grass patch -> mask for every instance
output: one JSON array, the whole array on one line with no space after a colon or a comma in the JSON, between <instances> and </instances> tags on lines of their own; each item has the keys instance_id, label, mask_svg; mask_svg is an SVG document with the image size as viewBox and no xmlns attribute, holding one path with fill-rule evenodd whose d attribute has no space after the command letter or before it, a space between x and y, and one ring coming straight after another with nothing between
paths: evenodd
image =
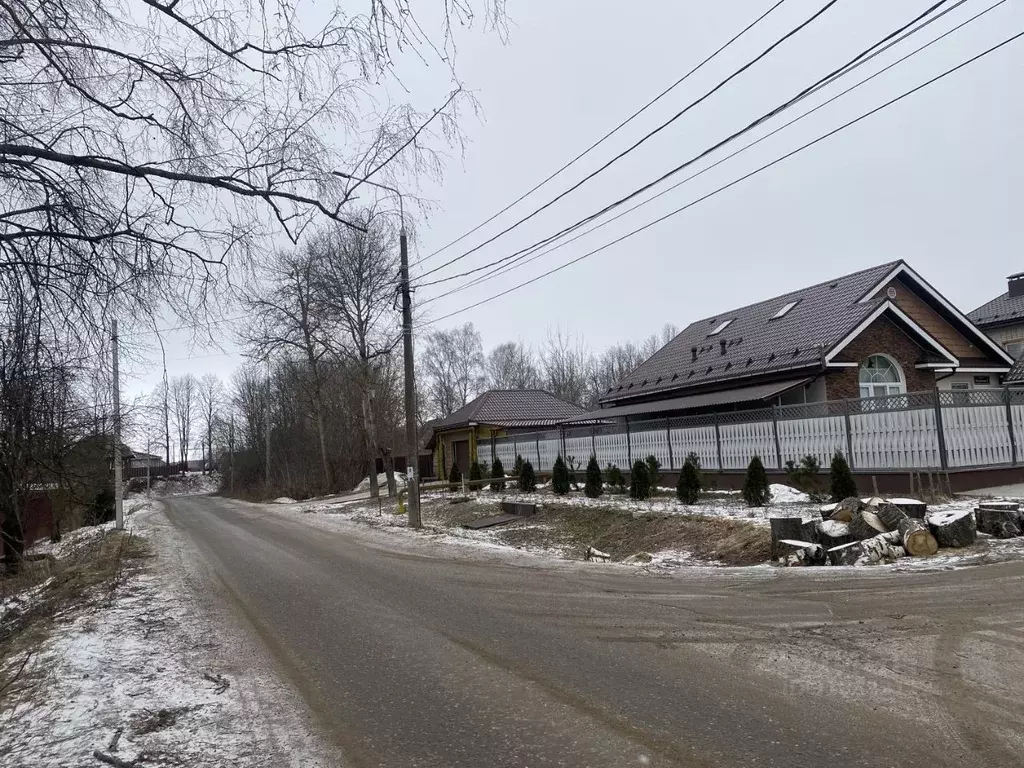
<instances>
[{"instance_id":1,"label":"grass patch","mask_svg":"<svg viewBox=\"0 0 1024 768\"><path fill-rule=\"evenodd\" d=\"M494 534L500 542L513 546L533 546L561 548L581 558L586 547L593 546L611 555L613 560L620 560L640 552L656 552L666 550L682 550L690 552L695 558L736 566L759 564L769 560L770 532L766 527L741 519L677 514L669 515L650 513L636 515L617 509L597 507L582 507L549 503L536 516L502 529Z\"/></svg>"},{"instance_id":2,"label":"grass patch","mask_svg":"<svg viewBox=\"0 0 1024 768\"><path fill-rule=\"evenodd\" d=\"M0 619L0 698L0 711L15 704L15 693L30 693L39 679L28 662L48 636L55 622L72 616L108 601L113 593L150 553L145 541L127 532L87 528L68 534L58 556L25 562L17 575L0 577L0 603L6 607Z\"/></svg>"}]
</instances>

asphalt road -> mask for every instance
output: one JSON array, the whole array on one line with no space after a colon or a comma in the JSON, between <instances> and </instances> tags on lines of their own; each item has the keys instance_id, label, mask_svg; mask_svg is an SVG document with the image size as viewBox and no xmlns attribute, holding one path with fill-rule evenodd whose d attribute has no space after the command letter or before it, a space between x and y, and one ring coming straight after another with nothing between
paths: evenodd
<instances>
[{"instance_id":1,"label":"asphalt road","mask_svg":"<svg viewBox=\"0 0 1024 768\"><path fill-rule=\"evenodd\" d=\"M209 497L168 498L169 519L189 534L222 584L224 598L236 604L310 706L325 737L338 747L346 766L366 767L725 766L1024 766L1024 564L1016 563L933 573L881 573L864 570L700 569L663 577L612 566L521 565L456 559L425 542L402 548L383 547L361 536L328 532L260 507Z\"/></svg>"}]
</instances>

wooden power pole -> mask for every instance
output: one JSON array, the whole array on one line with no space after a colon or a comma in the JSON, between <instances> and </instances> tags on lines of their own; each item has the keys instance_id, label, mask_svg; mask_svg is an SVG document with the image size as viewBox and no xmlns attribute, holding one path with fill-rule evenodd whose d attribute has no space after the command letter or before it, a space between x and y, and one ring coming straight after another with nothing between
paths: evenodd
<instances>
[{"instance_id":1,"label":"wooden power pole","mask_svg":"<svg viewBox=\"0 0 1024 768\"><path fill-rule=\"evenodd\" d=\"M113 318L112 325L112 369L113 391L113 465L115 509L115 526L117 530L124 530L123 509L123 493L122 460L120 448L121 442L121 421L119 379L119 344L117 320Z\"/></svg>"},{"instance_id":2,"label":"wooden power pole","mask_svg":"<svg viewBox=\"0 0 1024 768\"><path fill-rule=\"evenodd\" d=\"M400 257L402 304L404 373L404 388L406 435L406 470L408 509L408 526L415 528L422 527L417 475L419 448L415 396L414 361L411 294L407 240L407 236L403 219L400 235Z\"/></svg>"}]
</instances>

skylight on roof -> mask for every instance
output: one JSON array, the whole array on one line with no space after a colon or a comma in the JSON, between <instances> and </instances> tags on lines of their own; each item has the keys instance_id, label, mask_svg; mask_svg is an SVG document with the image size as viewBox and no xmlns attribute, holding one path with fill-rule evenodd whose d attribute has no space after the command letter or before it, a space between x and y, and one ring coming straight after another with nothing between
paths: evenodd
<instances>
[{"instance_id":1,"label":"skylight on roof","mask_svg":"<svg viewBox=\"0 0 1024 768\"><path fill-rule=\"evenodd\" d=\"M771 318L772 320L779 319L783 317L799 303L799 299L792 301L787 303Z\"/></svg>"},{"instance_id":2,"label":"skylight on roof","mask_svg":"<svg viewBox=\"0 0 1024 768\"><path fill-rule=\"evenodd\" d=\"M709 337L714 336L719 334L723 331L733 322L734 318L724 321L708 334Z\"/></svg>"}]
</instances>

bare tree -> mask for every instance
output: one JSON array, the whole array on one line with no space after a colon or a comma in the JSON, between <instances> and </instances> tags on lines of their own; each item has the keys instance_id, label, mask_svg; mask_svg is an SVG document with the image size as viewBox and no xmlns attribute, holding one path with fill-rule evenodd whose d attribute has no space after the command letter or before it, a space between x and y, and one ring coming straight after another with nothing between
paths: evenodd
<instances>
[{"instance_id":1,"label":"bare tree","mask_svg":"<svg viewBox=\"0 0 1024 768\"><path fill-rule=\"evenodd\" d=\"M332 487L332 478L324 416L323 359L329 348L324 341L330 334L314 293L317 287L314 262L310 251L302 252L278 252L266 269L264 279L244 295L243 302L251 314L251 320L240 331L241 340L255 358L264 360L273 355L298 354L308 365L311 376L304 383L304 389L309 399L317 426L324 491Z\"/></svg>"},{"instance_id":2,"label":"bare tree","mask_svg":"<svg viewBox=\"0 0 1024 768\"><path fill-rule=\"evenodd\" d=\"M487 388L492 389L532 389L541 387L541 378L533 351L521 342L506 342L496 346L487 354L486 367Z\"/></svg>"},{"instance_id":3,"label":"bare tree","mask_svg":"<svg viewBox=\"0 0 1024 768\"><path fill-rule=\"evenodd\" d=\"M224 401L224 390L222 382L215 374L207 373L198 380L196 393L198 406L206 436L206 451L207 469L212 469L215 460L213 446L214 434L217 428L219 419L219 413Z\"/></svg>"},{"instance_id":4,"label":"bare tree","mask_svg":"<svg viewBox=\"0 0 1024 768\"><path fill-rule=\"evenodd\" d=\"M198 381L192 373L170 379L170 396L171 414L177 436L179 460L187 466L190 448L192 444L192 433L197 405Z\"/></svg>"},{"instance_id":5,"label":"bare tree","mask_svg":"<svg viewBox=\"0 0 1024 768\"><path fill-rule=\"evenodd\" d=\"M471 23L476 0L440 4L443 40L432 39L417 21L409 0L354 0L318 5L314 14L293 0L252 3L238 0L180 3L175 0L142 0L141 5L70 0L1 0L0 19L0 296L8 280L30 285L68 325L82 333L100 334L112 312L150 322L166 307L189 320L205 316L213 288L229 263L245 266L282 235L294 241L315 220L360 228L348 215L346 204L366 191L366 178L393 183L403 175L439 175L442 148L458 142L457 111L473 98L458 87L453 64L454 26ZM448 66L455 89L428 113L381 95L379 85L396 66L395 49ZM483 0L485 25L503 27L503 0Z\"/></svg>"},{"instance_id":6,"label":"bare tree","mask_svg":"<svg viewBox=\"0 0 1024 768\"><path fill-rule=\"evenodd\" d=\"M565 400L582 406L586 404L589 377L592 367L592 357L585 344L580 338L574 339L559 329L549 330L541 355L545 386L553 394Z\"/></svg>"},{"instance_id":7,"label":"bare tree","mask_svg":"<svg viewBox=\"0 0 1024 768\"><path fill-rule=\"evenodd\" d=\"M393 221L368 210L358 216L360 230L338 227L322 232L310 241L307 254L316 272L316 292L319 313L335 330L328 343L337 355L358 362L371 497L377 497L379 493L375 466L378 455L388 459L380 450L376 420L374 360L390 355L401 339L395 299L398 264L398 237ZM393 470L388 466L389 493L395 493Z\"/></svg>"},{"instance_id":8,"label":"bare tree","mask_svg":"<svg viewBox=\"0 0 1024 768\"><path fill-rule=\"evenodd\" d=\"M467 404L470 399L480 393L485 385L485 362L480 334L476 331L472 323L446 330L439 330L429 333L426 337L419 365L427 380L427 393L434 416L445 417Z\"/></svg>"}]
</instances>

